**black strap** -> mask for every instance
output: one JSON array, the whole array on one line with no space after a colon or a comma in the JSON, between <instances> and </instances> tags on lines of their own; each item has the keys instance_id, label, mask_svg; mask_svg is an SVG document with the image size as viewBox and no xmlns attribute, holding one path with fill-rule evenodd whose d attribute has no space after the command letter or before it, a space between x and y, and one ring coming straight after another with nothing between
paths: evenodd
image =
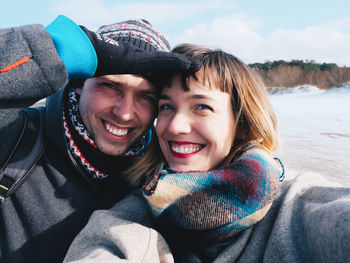
<instances>
[{"instance_id":1,"label":"black strap","mask_svg":"<svg viewBox=\"0 0 350 263\"><path fill-rule=\"evenodd\" d=\"M27 178L42 155L45 149L45 146L43 132L44 106L39 108L34 108L26 109L24 114L25 120L21 134L13 150L3 168L0 172L0 206L4 200L18 188ZM34 115L39 115L40 117L36 116Z\"/></svg>"}]
</instances>

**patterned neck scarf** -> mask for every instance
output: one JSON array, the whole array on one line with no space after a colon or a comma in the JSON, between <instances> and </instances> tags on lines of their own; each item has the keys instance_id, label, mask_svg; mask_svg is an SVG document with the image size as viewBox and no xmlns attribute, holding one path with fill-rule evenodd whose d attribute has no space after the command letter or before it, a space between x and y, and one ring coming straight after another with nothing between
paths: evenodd
<instances>
[{"instance_id":1,"label":"patterned neck scarf","mask_svg":"<svg viewBox=\"0 0 350 263\"><path fill-rule=\"evenodd\" d=\"M172 172L160 166L159 170L146 183L143 188L144 195L157 221L161 224L165 224L168 228L175 227L186 231L175 233L187 233L189 235L180 239L190 241L190 246L206 247L229 239L239 232L253 225L262 219L269 209L272 203L280 194L279 178L281 174L281 168L267 152L259 147L248 148L236 161L226 167L206 172ZM168 233L163 233L166 238Z\"/></svg>"},{"instance_id":2,"label":"patterned neck scarf","mask_svg":"<svg viewBox=\"0 0 350 263\"><path fill-rule=\"evenodd\" d=\"M108 175L127 167L131 165L133 158L142 154L149 144L152 136L151 129L148 134L142 137L141 140L128 149L126 152L119 156L111 156L104 154L98 150L96 145L86 129L82 121L79 110L79 97L74 88L70 87L67 94L67 102L64 108L63 116L65 136L69 146L69 149L73 157L82 168L94 179L103 179L109 176Z\"/></svg>"}]
</instances>

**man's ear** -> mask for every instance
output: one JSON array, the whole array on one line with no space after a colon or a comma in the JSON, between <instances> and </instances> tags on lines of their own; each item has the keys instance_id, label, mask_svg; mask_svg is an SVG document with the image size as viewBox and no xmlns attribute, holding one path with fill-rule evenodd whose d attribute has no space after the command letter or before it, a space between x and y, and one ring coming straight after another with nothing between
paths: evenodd
<instances>
[{"instance_id":1,"label":"man's ear","mask_svg":"<svg viewBox=\"0 0 350 263\"><path fill-rule=\"evenodd\" d=\"M68 85L70 86L68 87L73 87L75 91L74 91L77 95L81 95L86 79L80 79L76 78L74 79L70 79Z\"/></svg>"}]
</instances>

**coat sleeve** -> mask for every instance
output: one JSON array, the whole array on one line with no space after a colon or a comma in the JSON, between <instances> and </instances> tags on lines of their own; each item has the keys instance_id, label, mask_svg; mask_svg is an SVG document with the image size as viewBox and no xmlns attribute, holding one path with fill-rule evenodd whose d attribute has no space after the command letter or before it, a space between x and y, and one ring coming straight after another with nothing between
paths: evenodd
<instances>
[{"instance_id":1,"label":"coat sleeve","mask_svg":"<svg viewBox=\"0 0 350 263\"><path fill-rule=\"evenodd\" d=\"M283 247L276 255L280 255L275 262L281 262L281 258L287 255L296 257L292 262L302 262L304 257L305 262L349 262L350 258L350 189L349 185L343 184L319 174L310 172L304 172L297 176L292 182L286 194L273 227L271 239L276 244Z\"/></svg>"},{"instance_id":2,"label":"coat sleeve","mask_svg":"<svg viewBox=\"0 0 350 263\"><path fill-rule=\"evenodd\" d=\"M42 25L29 25L15 28L3 29L0 30L0 97L1 105L8 105L8 108L28 107L35 102L55 92L66 84L68 77L66 69L62 61L57 54L55 47L49 34Z\"/></svg>"},{"instance_id":3,"label":"coat sleeve","mask_svg":"<svg viewBox=\"0 0 350 263\"><path fill-rule=\"evenodd\" d=\"M65 66L57 53L54 45L50 36L43 26L39 25L28 25L20 27L4 29L0 29L0 146L0 164L2 163L12 148L18 137L23 123L23 116L20 114L23 109L30 106L39 100L44 98L54 93L65 85L68 79L68 75Z\"/></svg>"},{"instance_id":4,"label":"coat sleeve","mask_svg":"<svg viewBox=\"0 0 350 263\"><path fill-rule=\"evenodd\" d=\"M163 237L156 231L150 227L152 218L148 207L142 196L132 194L128 196L123 200L117 203L114 207L109 210L99 210L94 212L85 227L74 240L71 245L65 258L64 262L95 262L166 262L174 262L171 253L167 244Z\"/></svg>"},{"instance_id":5,"label":"coat sleeve","mask_svg":"<svg viewBox=\"0 0 350 263\"><path fill-rule=\"evenodd\" d=\"M282 184L282 194L273 204L266 216L253 227L245 230L233 240L214 262L262 262L266 263L285 262L315 262L320 263L337 262L341 263L350 261L350 187L328 179L324 176L313 172L303 172L299 174L289 171L288 177Z\"/></svg>"}]
</instances>

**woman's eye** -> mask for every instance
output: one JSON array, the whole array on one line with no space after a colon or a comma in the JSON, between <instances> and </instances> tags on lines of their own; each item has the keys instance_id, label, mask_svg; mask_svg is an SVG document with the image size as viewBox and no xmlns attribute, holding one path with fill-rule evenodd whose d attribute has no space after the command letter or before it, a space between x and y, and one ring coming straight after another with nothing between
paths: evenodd
<instances>
[{"instance_id":1,"label":"woman's eye","mask_svg":"<svg viewBox=\"0 0 350 263\"><path fill-rule=\"evenodd\" d=\"M196 105L195 109L198 110L208 110L213 111L213 108L205 104L198 104L200 105Z\"/></svg>"},{"instance_id":2,"label":"woman's eye","mask_svg":"<svg viewBox=\"0 0 350 263\"><path fill-rule=\"evenodd\" d=\"M163 104L159 106L159 111L169 110L173 109L171 105L169 104Z\"/></svg>"}]
</instances>

